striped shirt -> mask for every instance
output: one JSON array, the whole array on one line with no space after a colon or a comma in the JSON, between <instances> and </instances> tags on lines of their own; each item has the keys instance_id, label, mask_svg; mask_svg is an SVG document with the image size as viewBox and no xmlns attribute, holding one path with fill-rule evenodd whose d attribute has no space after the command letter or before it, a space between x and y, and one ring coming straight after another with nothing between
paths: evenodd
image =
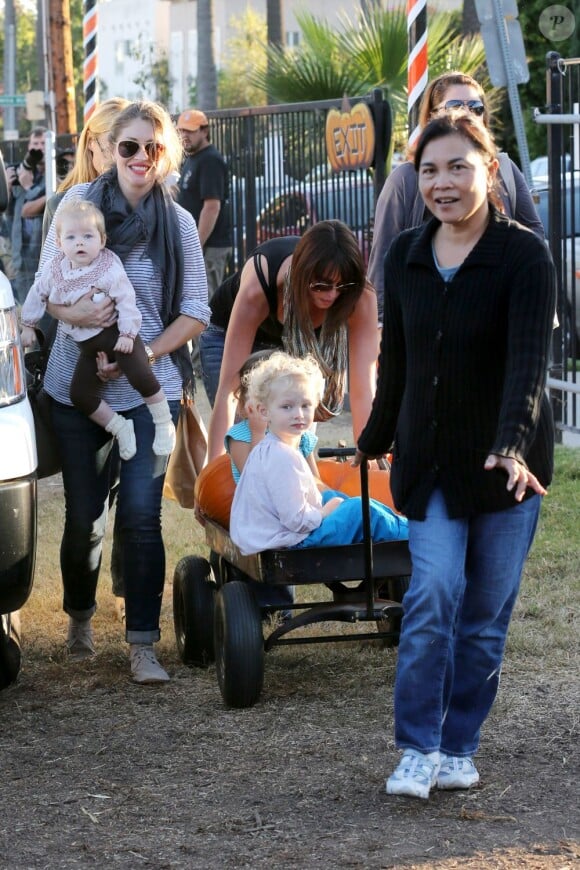
<instances>
[{"instance_id":1,"label":"striped shirt","mask_svg":"<svg viewBox=\"0 0 580 870\"><path fill-rule=\"evenodd\" d=\"M184 278L180 312L207 325L211 314L208 304L207 283L204 261L196 226L192 216L179 205L175 204L182 239L184 259ZM162 302L162 285L160 272L147 255L145 242L137 244L124 263L125 269L135 289L137 306L142 316L140 334L145 344L154 341L165 329L160 313ZM58 402L71 406L70 384L79 354L75 341L67 335L59 322L45 377L45 390ZM125 375L102 386L100 396L116 411L128 410L143 404L143 397L129 385ZM180 399L182 391L182 375L168 353L154 363L154 372L168 399ZM46 261L53 257L57 250L53 220L42 250L37 277ZM90 184L80 184L67 191L62 201L83 196Z\"/></svg>"}]
</instances>

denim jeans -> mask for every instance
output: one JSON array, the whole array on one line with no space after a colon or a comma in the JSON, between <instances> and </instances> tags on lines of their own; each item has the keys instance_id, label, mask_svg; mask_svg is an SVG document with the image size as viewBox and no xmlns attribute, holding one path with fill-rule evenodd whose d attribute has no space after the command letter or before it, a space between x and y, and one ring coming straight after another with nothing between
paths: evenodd
<instances>
[{"instance_id":1,"label":"denim jeans","mask_svg":"<svg viewBox=\"0 0 580 870\"><path fill-rule=\"evenodd\" d=\"M319 526L308 534L306 538L294 547L295 549L315 547L323 547L363 542L363 521L361 497L350 497L339 491L327 490L322 493L323 506L334 497L339 497L344 500L334 511L324 518ZM396 514L387 506L371 498L370 503L370 523L371 539L375 542L408 539L408 520Z\"/></svg>"},{"instance_id":2,"label":"denim jeans","mask_svg":"<svg viewBox=\"0 0 580 870\"><path fill-rule=\"evenodd\" d=\"M230 255L231 249L227 247L210 247L206 246L203 253L206 271L208 286L208 299L211 299L215 292L223 281L228 259Z\"/></svg>"},{"instance_id":3,"label":"denim jeans","mask_svg":"<svg viewBox=\"0 0 580 870\"><path fill-rule=\"evenodd\" d=\"M109 494L112 482L111 466L115 461L116 450L110 434L72 407L53 402L53 424L63 446L63 480L65 495L65 525L61 546L61 568L64 590L63 610L79 620L92 616L96 609L96 592L109 504ZM161 533L161 498L168 457L155 455L152 450L154 427L150 412L144 404L122 414L134 423L138 453L133 458L120 464L116 522L118 569L123 578L126 603L126 638L128 642L155 642L160 638L159 621L165 574L165 553ZM170 408L175 422L179 409L179 401L170 401Z\"/></svg>"},{"instance_id":4,"label":"denim jeans","mask_svg":"<svg viewBox=\"0 0 580 870\"><path fill-rule=\"evenodd\" d=\"M395 690L395 734L397 745L427 753L438 750L454 756L469 756L477 751L481 726L489 713L498 689L506 636L525 561L535 533L541 500L537 495L504 511L482 514L469 518L449 519L441 490L435 490L430 498L425 521L409 520L409 543L413 565L410 586L404 598Z\"/></svg>"},{"instance_id":5,"label":"denim jeans","mask_svg":"<svg viewBox=\"0 0 580 870\"><path fill-rule=\"evenodd\" d=\"M223 328L210 323L208 327L199 336L199 347L203 381L206 394L211 406L213 407L218 387L226 336L226 332ZM275 347L273 343L269 344L265 342L255 341L251 353Z\"/></svg>"}]
</instances>

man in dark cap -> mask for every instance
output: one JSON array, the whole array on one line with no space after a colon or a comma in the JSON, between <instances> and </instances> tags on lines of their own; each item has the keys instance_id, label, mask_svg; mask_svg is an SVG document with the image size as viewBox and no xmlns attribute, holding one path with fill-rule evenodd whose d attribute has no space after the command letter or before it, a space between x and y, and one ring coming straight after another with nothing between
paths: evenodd
<instances>
[{"instance_id":1,"label":"man in dark cap","mask_svg":"<svg viewBox=\"0 0 580 870\"><path fill-rule=\"evenodd\" d=\"M228 168L222 155L210 141L208 119L202 111L191 109L180 114L177 124L178 131L182 139L185 155L178 187L177 201L192 214L196 222L205 260L208 283L208 292L210 299L217 287L222 283L231 245Z\"/></svg>"}]
</instances>

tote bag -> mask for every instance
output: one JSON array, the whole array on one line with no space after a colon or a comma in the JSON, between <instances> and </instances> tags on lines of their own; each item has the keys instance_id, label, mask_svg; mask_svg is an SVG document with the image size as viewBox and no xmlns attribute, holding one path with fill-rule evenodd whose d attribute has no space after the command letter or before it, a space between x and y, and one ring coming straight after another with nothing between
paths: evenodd
<instances>
[{"instance_id":1,"label":"tote bag","mask_svg":"<svg viewBox=\"0 0 580 870\"><path fill-rule=\"evenodd\" d=\"M186 388L183 392L179 416L176 428L176 442L175 447L170 457L165 479L163 493L164 497L177 501L183 508L194 508L194 487L196 479L207 461L207 431L200 414L195 404L192 391Z\"/></svg>"}]
</instances>

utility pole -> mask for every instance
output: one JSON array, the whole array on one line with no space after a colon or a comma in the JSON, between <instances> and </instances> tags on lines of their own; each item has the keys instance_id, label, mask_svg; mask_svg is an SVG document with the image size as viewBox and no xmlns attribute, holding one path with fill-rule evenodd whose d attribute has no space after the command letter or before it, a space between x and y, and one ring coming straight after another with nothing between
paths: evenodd
<instances>
[{"instance_id":1,"label":"utility pole","mask_svg":"<svg viewBox=\"0 0 580 870\"><path fill-rule=\"evenodd\" d=\"M5 0L5 9L4 58L4 94L16 94L16 66L15 62L16 52L15 19L14 0ZM15 139L19 136L16 121L16 106L5 106L4 111L4 139Z\"/></svg>"},{"instance_id":2,"label":"utility pole","mask_svg":"<svg viewBox=\"0 0 580 870\"><path fill-rule=\"evenodd\" d=\"M50 67L47 84L48 92L54 94L55 109L56 134L66 134L77 133L73 71L70 8L69 0L48 0L49 18L49 26L48 30Z\"/></svg>"}]
</instances>

